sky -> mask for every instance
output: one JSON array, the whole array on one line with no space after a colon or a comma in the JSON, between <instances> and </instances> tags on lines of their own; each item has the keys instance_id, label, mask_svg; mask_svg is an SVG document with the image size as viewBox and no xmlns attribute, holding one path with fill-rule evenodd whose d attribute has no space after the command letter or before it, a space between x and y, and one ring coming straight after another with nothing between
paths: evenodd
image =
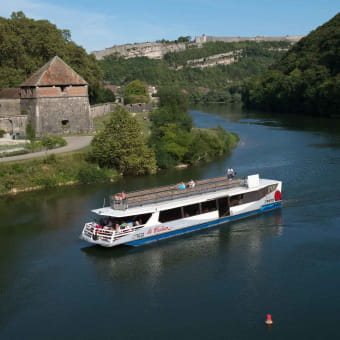
<instances>
[{"instance_id":1,"label":"sky","mask_svg":"<svg viewBox=\"0 0 340 340\"><path fill-rule=\"evenodd\" d=\"M340 0L334 0L208 0L146 0L142 1L134 0L125 1L121 0L60 0L56 1L46 0L2 0L0 8L0 16L9 18L12 12L23 11L27 17L38 20L45 19L56 25L60 29L70 29L73 42L82 46L89 52L100 50L116 45L139 42L154 41L163 39L174 40L181 36L199 36L203 34L215 36L269 36L304 35L330 19L340 11Z\"/></svg>"}]
</instances>

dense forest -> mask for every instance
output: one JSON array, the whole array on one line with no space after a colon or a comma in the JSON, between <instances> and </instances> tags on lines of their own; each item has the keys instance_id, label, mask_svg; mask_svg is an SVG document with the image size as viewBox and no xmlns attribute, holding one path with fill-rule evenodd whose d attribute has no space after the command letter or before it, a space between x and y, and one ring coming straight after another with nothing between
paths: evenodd
<instances>
[{"instance_id":1,"label":"dense forest","mask_svg":"<svg viewBox=\"0 0 340 340\"><path fill-rule=\"evenodd\" d=\"M161 61L144 57L126 59L116 55L108 56L99 62L104 72L104 79L109 83L122 86L136 79L157 86L164 86L171 84L186 90L192 102L227 102L241 100L241 83L247 78L260 75L276 60L280 58L291 45L286 42L254 42L248 41L237 43L215 42L206 43L201 48L193 47L185 51L168 53ZM192 67L188 64L189 60L197 59L228 52L234 52L238 61L227 65L219 65L204 68Z\"/></svg>"},{"instance_id":2,"label":"dense forest","mask_svg":"<svg viewBox=\"0 0 340 340\"><path fill-rule=\"evenodd\" d=\"M71 41L71 33L67 30L61 30L47 20L35 20L26 17L23 12L14 12L9 19L0 17L0 88L13 87L17 87L53 57L58 55L77 72L89 83L89 93L91 102L102 102L108 99L112 99L112 95L102 87L102 81L103 73L99 65L94 56L86 53L85 49Z\"/></svg>"},{"instance_id":3,"label":"dense forest","mask_svg":"<svg viewBox=\"0 0 340 340\"><path fill-rule=\"evenodd\" d=\"M280 60L273 64L265 74L259 77L253 78L247 82L244 89L243 98L247 105L251 107L263 109L270 111L279 111L310 114L326 116L339 116L340 110L340 12L328 22L314 30L307 36L301 40Z\"/></svg>"}]
</instances>

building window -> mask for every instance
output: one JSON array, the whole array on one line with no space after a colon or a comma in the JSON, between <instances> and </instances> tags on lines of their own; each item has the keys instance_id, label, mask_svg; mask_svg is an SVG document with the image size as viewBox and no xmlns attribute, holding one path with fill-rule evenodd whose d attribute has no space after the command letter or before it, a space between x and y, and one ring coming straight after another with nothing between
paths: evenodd
<instances>
[{"instance_id":1,"label":"building window","mask_svg":"<svg viewBox=\"0 0 340 340\"><path fill-rule=\"evenodd\" d=\"M61 123L62 123L62 127L65 128L69 127L69 120L62 120Z\"/></svg>"}]
</instances>

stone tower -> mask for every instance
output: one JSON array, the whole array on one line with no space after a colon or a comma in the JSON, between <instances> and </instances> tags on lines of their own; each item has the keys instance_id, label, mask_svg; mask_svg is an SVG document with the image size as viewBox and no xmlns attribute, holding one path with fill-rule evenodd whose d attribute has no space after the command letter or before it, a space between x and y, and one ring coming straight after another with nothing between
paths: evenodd
<instances>
[{"instance_id":1,"label":"stone tower","mask_svg":"<svg viewBox=\"0 0 340 340\"><path fill-rule=\"evenodd\" d=\"M86 133L90 131L92 127L92 122L90 118L90 108L88 96L88 83L60 58L55 56L21 85L20 93L21 99L21 113L27 114L29 119L34 127L38 136L51 134L80 133Z\"/></svg>"}]
</instances>

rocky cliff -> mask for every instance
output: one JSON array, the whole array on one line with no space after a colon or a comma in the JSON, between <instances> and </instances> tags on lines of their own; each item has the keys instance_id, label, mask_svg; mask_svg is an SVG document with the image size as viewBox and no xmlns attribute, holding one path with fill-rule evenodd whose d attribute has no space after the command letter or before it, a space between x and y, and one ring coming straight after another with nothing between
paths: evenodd
<instances>
[{"instance_id":1,"label":"rocky cliff","mask_svg":"<svg viewBox=\"0 0 340 340\"><path fill-rule=\"evenodd\" d=\"M197 47L202 47L202 44L212 41L234 42L245 41L286 41L294 43L300 40L304 36L303 35L275 37L265 37L261 36L255 37L216 37L203 35L195 38L195 42L187 43L166 43L150 42L119 45L115 45L109 48L102 50L91 52L95 56L97 60L101 60L106 56L117 54L127 59L138 57L147 57L151 59L161 59L166 53L182 51L194 46Z\"/></svg>"},{"instance_id":2,"label":"rocky cliff","mask_svg":"<svg viewBox=\"0 0 340 340\"><path fill-rule=\"evenodd\" d=\"M186 49L189 44L183 43L179 43L167 44L152 42L148 42L144 43L140 43L120 45L116 45L111 47L104 50L96 51L92 52L95 56L98 61L109 55L116 54L120 55L126 58L126 59L130 58L141 57L147 57L153 59L162 59L163 55L169 52L176 52L181 51Z\"/></svg>"}]
</instances>

